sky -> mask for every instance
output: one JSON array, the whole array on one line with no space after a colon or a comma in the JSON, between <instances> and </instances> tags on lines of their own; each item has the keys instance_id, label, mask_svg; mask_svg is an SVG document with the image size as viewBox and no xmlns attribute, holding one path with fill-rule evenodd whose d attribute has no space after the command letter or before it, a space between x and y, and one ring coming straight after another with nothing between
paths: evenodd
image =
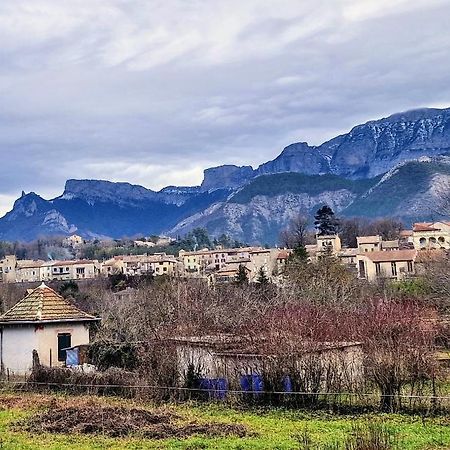
<instances>
[{"instance_id":1,"label":"sky","mask_svg":"<svg viewBox=\"0 0 450 450\"><path fill-rule=\"evenodd\" d=\"M139 184L156 190L168 185L196 185L201 183L203 169L221 164L254 165L273 159L290 143L302 141L317 145L352 128L356 124L417 107L450 107L450 0L254 0L0 0L0 214L8 211L23 189L50 198L61 194L68 178L104 179Z\"/></svg>"}]
</instances>

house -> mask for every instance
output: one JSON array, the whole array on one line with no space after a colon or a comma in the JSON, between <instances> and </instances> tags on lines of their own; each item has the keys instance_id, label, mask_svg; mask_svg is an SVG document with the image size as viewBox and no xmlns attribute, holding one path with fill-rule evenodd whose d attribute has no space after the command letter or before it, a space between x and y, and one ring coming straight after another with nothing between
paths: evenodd
<instances>
[{"instance_id":1,"label":"house","mask_svg":"<svg viewBox=\"0 0 450 450\"><path fill-rule=\"evenodd\" d=\"M236 281L239 271L239 266L243 267L246 273L248 279L250 279L251 274L251 270L246 266L250 263L250 259L241 259L241 260L229 262L223 267L216 272L210 275L210 280L214 283L225 283L232 282Z\"/></svg>"},{"instance_id":2,"label":"house","mask_svg":"<svg viewBox=\"0 0 450 450\"><path fill-rule=\"evenodd\" d=\"M259 378L259 385L263 389L264 376L274 372L284 376L289 376L293 377L300 372L304 373L307 367L312 368L316 377L320 370L323 384L333 378L333 382L346 378L347 385L355 385L361 378L363 371L363 351L361 342L302 342L291 347L296 349L286 353L282 350L267 347L264 337L260 338L256 341L247 337L230 334L219 334L215 335L193 336L174 338L169 341L175 346L178 370L181 375L186 374L190 366L200 371L201 377L208 380L223 380L222 385L232 389L255 390L255 379Z\"/></svg>"},{"instance_id":3,"label":"house","mask_svg":"<svg viewBox=\"0 0 450 450\"><path fill-rule=\"evenodd\" d=\"M0 262L0 280L5 283L28 282L41 281L41 267L44 261L40 260L18 260L15 255L6 255Z\"/></svg>"},{"instance_id":4,"label":"house","mask_svg":"<svg viewBox=\"0 0 450 450\"><path fill-rule=\"evenodd\" d=\"M290 256L292 252L292 250L284 249L278 252L276 259L276 265L274 271L275 275L279 275L283 274Z\"/></svg>"},{"instance_id":5,"label":"house","mask_svg":"<svg viewBox=\"0 0 450 450\"><path fill-rule=\"evenodd\" d=\"M341 263L345 266L350 269L356 269L357 259L358 249L352 248L342 248L336 255Z\"/></svg>"},{"instance_id":6,"label":"house","mask_svg":"<svg viewBox=\"0 0 450 450\"><path fill-rule=\"evenodd\" d=\"M417 254L417 250L405 249L403 250L381 251L369 251L357 255L357 260L358 278L365 279L372 282L378 279L389 279L400 280L415 274L415 261Z\"/></svg>"},{"instance_id":7,"label":"house","mask_svg":"<svg viewBox=\"0 0 450 450\"><path fill-rule=\"evenodd\" d=\"M164 253L156 253L152 255L142 254L144 255L126 255L116 257L104 263L102 268L102 272L104 275L108 275L119 272L127 275L138 276L149 274L157 276L160 275L168 275L173 276L178 274L178 260L172 255L167 255Z\"/></svg>"},{"instance_id":8,"label":"house","mask_svg":"<svg viewBox=\"0 0 450 450\"><path fill-rule=\"evenodd\" d=\"M342 248L340 237L337 235L316 235L316 258L319 258L328 253L332 255L336 255Z\"/></svg>"},{"instance_id":9,"label":"house","mask_svg":"<svg viewBox=\"0 0 450 450\"><path fill-rule=\"evenodd\" d=\"M63 281L67 280L90 279L97 277L100 273L100 263L96 260L69 260L65 261L48 261L41 265L41 281L47 281L58 280Z\"/></svg>"},{"instance_id":10,"label":"house","mask_svg":"<svg viewBox=\"0 0 450 450\"><path fill-rule=\"evenodd\" d=\"M101 274L104 276L109 276L114 274L123 273L124 271L124 266L123 257L121 256L116 256L104 262L101 265Z\"/></svg>"},{"instance_id":11,"label":"house","mask_svg":"<svg viewBox=\"0 0 450 450\"><path fill-rule=\"evenodd\" d=\"M43 283L33 290L0 317L0 360L2 373L6 372L17 375L26 375L33 366L33 352L36 351L39 358L40 364L47 366L64 366L66 358L65 349L75 345L88 344L90 339L89 333L91 324L96 322L100 319L81 311Z\"/></svg>"},{"instance_id":12,"label":"house","mask_svg":"<svg viewBox=\"0 0 450 450\"><path fill-rule=\"evenodd\" d=\"M34 282L41 281L41 277L42 267L45 261L39 260L18 260L16 266L16 273L15 282Z\"/></svg>"},{"instance_id":13,"label":"house","mask_svg":"<svg viewBox=\"0 0 450 450\"><path fill-rule=\"evenodd\" d=\"M443 221L441 222L414 223L413 228L412 239L415 250L423 250L440 248L443 249L450 249L450 222Z\"/></svg>"},{"instance_id":14,"label":"house","mask_svg":"<svg viewBox=\"0 0 450 450\"><path fill-rule=\"evenodd\" d=\"M74 234L73 235L66 237L63 241L63 245L67 246L68 247L75 248L79 247L84 244L84 240L81 236Z\"/></svg>"},{"instance_id":15,"label":"house","mask_svg":"<svg viewBox=\"0 0 450 450\"><path fill-rule=\"evenodd\" d=\"M376 236L358 236L357 239L357 244L358 252L361 253L376 251L380 251L381 250L382 242L382 237L378 235L374 235Z\"/></svg>"},{"instance_id":16,"label":"house","mask_svg":"<svg viewBox=\"0 0 450 450\"><path fill-rule=\"evenodd\" d=\"M386 240L382 241L381 245L381 249L384 251L400 250L400 240L398 239L394 239L396 240Z\"/></svg>"}]
</instances>

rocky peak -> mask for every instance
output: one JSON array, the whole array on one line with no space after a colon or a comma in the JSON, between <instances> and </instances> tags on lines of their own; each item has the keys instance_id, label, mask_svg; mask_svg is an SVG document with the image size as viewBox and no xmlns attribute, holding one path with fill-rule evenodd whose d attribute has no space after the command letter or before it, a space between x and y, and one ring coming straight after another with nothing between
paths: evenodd
<instances>
[{"instance_id":1,"label":"rocky peak","mask_svg":"<svg viewBox=\"0 0 450 450\"><path fill-rule=\"evenodd\" d=\"M204 178L200 188L204 191L210 191L218 189L236 188L241 186L247 182L254 176L254 172L251 166L221 165L223 166L214 167L204 170Z\"/></svg>"},{"instance_id":2,"label":"rocky peak","mask_svg":"<svg viewBox=\"0 0 450 450\"><path fill-rule=\"evenodd\" d=\"M134 201L151 200L155 198L156 194L155 192L141 186L123 182L112 182L100 180L79 180L71 179L66 182L62 199L80 198L91 203L98 201L104 202L107 201L118 203L125 201Z\"/></svg>"},{"instance_id":3,"label":"rocky peak","mask_svg":"<svg viewBox=\"0 0 450 450\"><path fill-rule=\"evenodd\" d=\"M37 213L42 208L47 206L48 202L34 192L31 192L27 194L23 191L22 192L21 197L17 199L14 203L13 209L9 214L9 219L12 220L22 216L26 217L30 217Z\"/></svg>"},{"instance_id":4,"label":"rocky peak","mask_svg":"<svg viewBox=\"0 0 450 450\"><path fill-rule=\"evenodd\" d=\"M298 172L311 175L314 174L321 174L329 172L328 162L326 158L318 151L317 147L310 146L305 142L300 142L287 146L277 158L264 164L260 165L256 171L258 175L265 174L270 174L286 172Z\"/></svg>"},{"instance_id":5,"label":"rocky peak","mask_svg":"<svg viewBox=\"0 0 450 450\"><path fill-rule=\"evenodd\" d=\"M323 144L319 148L320 153L330 155L331 159L330 165L332 173L354 178L363 178L376 176L386 172L392 167L402 162L416 159L423 156L436 156L444 154L450 150L450 109L420 109L397 114L378 120L372 121L356 126L348 133Z\"/></svg>"}]
</instances>

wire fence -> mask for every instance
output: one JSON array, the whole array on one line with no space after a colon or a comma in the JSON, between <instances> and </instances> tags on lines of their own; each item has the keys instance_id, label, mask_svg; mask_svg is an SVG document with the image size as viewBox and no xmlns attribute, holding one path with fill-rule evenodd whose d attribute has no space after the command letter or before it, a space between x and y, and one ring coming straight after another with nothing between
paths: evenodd
<instances>
[{"instance_id":1,"label":"wire fence","mask_svg":"<svg viewBox=\"0 0 450 450\"><path fill-rule=\"evenodd\" d=\"M69 383L57 382L0 380L0 391L5 392L18 392L61 393L69 395L84 395L115 396L124 398L145 399L164 402L206 401L219 402L232 405L249 406L280 406L309 409L328 409L337 412L350 412L382 410L388 412L403 412L425 414L425 415L450 414L450 395L409 394L403 393L383 394L379 392L325 392L262 390L229 389L174 386L166 386L147 384L121 384Z\"/></svg>"}]
</instances>

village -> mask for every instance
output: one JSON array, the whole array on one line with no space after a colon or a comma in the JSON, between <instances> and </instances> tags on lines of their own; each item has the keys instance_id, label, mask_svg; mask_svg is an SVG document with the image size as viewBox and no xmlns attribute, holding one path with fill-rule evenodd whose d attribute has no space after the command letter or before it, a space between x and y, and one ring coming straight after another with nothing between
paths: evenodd
<instances>
[{"instance_id":1,"label":"village","mask_svg":"<svg viewBox=\"0 0 450 450\"><path fill-rule=\"evenodd\" d=\"M82 259L78 260L22 260L13 255L6 255L0 262L0 283L25 283L90 279L118 274L133 276L164 276L194 278L201 278L212 284L235 281L240 267L244 269L250 282L256 282L262 272L272 283L282 283L284 268L293 250L288 248L242 247L234 248L224 248L221 244L212 249L206 248L193 251L180 250L177 257L163 252L151 254L127 255L119 255L103 261ZM357 247L351 248L342 246L339 235L315 235L316 243L304 245L310 260L318 261L325 253L336 258L359 278L373 282L380 279L391 279L398 280L415 276L421 265L430 258L444 257L445 251L450 250L450 222L438 221L439 222L415 223L411 230L402 230L396 240L383 240L380 235L356 237ZM72 235L64 239L64 245L76 248L84 243L84 239L76 235ZM135 240L134 245L151 249L151 242ZM165 244L169 243L171 239L165 238Z\"/></svg>"}]
</instances>

